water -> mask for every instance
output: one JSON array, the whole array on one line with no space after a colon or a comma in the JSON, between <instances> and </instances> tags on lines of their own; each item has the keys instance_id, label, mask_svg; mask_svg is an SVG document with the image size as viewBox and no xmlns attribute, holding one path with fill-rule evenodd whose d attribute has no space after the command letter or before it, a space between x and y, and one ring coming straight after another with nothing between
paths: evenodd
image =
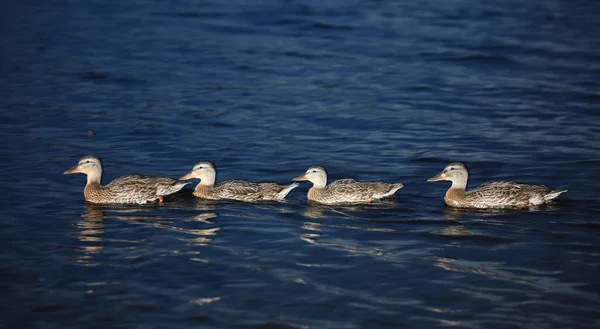
<instances>
[{"instance_id":1,"label":"water","mask_svg":"<svg viewBox=\"0 0 600 329\"><path fill-rule=\"evenodd\" d=\"M166 2L147 0L133 2L51 1L10 2L2 12L0 45L1 171L2 200L0 290L2 328L181 328L214 327L255 328L418 328L449 327L482 328L596 328L600 326L600 233L598 196L600 171L600 80L600 7L596 1L505 2L460 0L451 2L309 1ZM331 179L348 178L405 183L395 200L362 207L319 207L306 203L307 183L291 192L287 203L249 204L233 202L204 203L182 194L159 206L91 206L83 201L84 176L61 174L84 154L96 154L105 161L105 182L129 173L181 177L199 160L216 162L220 179L288 182L314 164L327 167ZM570 189L555 205L527 211L490 212L456 211L444 207L442 199L449 184L424 182L455 160L470 166L472 187L490 180L510 179Z\"/></svg>"}]
</instances>

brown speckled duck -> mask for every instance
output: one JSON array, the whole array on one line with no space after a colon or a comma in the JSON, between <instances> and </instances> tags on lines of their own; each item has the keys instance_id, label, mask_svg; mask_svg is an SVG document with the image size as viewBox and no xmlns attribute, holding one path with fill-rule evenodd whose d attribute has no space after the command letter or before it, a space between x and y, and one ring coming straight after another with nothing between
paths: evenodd
<instances>
[{"instance_id":1,"label":"brown speckled duck","mask_svg":"<svg viewBox=\"0 0 600 329\"><path fill-rule=\"evenodd\" d=\"M242 180L230 180L221 182L215 184L216 178L216 169L213 163L207 161L203 161L196 164L189 173L179 179L184 180L196 178L201 180L196 187L193 194L198 197L203 199L216 200L227 199L248 202L273 201L282 201L288 194L293 189L299 185L295 183L286 186L275 183L255 183Z\"/></svg>"},{"instance_id":2,"label":"brown speckled duck","mask_svg":"<svg viewBox=\"0 0 600 329\"><path fill-rule=\"evenodd\" d=\"M448 206L460 208L521 208L549 203L567 190L554 190L547 186L543 185L535 185L523 184L510 181L502 181L486 183L470 191L466 191L469 174L465 165L461 163L449 163L441 173L427 180L429 182L444 180L452 181L452 185L446 194L444 200Z\"/></svg>"},{"instance_id":3,"label":"brown speckled duck","mask_svg":"<svg viewBox=\"0 0 600 329\"><path fill-rule=\"evenodd\" d=\"M83 173L87 175L87 183L84 190L84 194L86 201L93 203L107 204L111 203L115 204L143 204L156 201L163 202L163 197L180 191L189 182L182 182L166 177L147 176L137 175L122 176L114 180L106 186L101 185L102 171L102 163L98 156L88 155L81 158L77 165L65 171L64 174Z\"/></svg>"},{"instance_id":4,"label":"brown speckled duck","mask_svg":"<svg viewBox=\"0 0 600 329\"><path fill-rule=\"evenodd\" d=\"M359 182L353 179L346 179L336 180L327 186L327 174L324 168L319 166L312 166L304 174L293 179L295 181L309 181L313 183L313 187L308 192L307 199L318 203L331 205L334 204L359 204L370 203L378 199L391 196L404 185L400 183L368 182Z\"/></svg>"}]
</instances>

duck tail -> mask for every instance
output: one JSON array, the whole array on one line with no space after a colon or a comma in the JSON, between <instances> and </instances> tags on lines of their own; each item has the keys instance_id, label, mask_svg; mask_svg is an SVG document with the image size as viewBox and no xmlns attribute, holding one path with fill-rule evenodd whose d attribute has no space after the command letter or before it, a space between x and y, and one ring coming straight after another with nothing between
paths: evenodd
<instances>
[{"instance_id":1,"label":"duck tail","mask_svg":"<svg viewBox=\"0 0 600 329\"><path fill-rule=\"evenodd\" d=\"M190 183L191 182L184 182L178 181L173 184L174 185L166 186L159 186L157 189L157 195L165 196L168 195L173 194L181 190L186 185Z\"/></svg>"},{"instance_id":2,"label":"duck tail","mask_svg":"<svg viewBox=\"0 0 600 329\"><path fill-rule=\"evenodd\" d=\"M397 191L402 188L403 188L404 185L401 183L395 183L397 184L393 184L393 188L390 190L390 194L388 195L392 195Z\"/></svg>"},{"instance_id":3,"label":"duck tail","mask_svg":"<svg viewBox=\"0 0 600 329\"><path fill-rule=\"evenodd\" d=\"M297 183L293 183L289 185L288 185L276 195L277 200L283 200L289 193L292 190L298 186L300 185Z\"/></svg>"},{"instance_id":4,"label":"duck tail","mask_svg":"<svg viewBox=\"0 0 600 329\"><path fill-rule=\"evenodd\" d=\"M190 182L177 182L173 187L174 191L176 192L182 189L188 184L192 183Z\"/></svg>"},{"instance_id":5,"label":"duck tail","mask_svg":"<svg viewBox=\"0 0 600 329\"><path fill-rule=\"evenodd\" d=\"M389 190L387 192L383 193L377 193L372 196L376 199L379 199L392 196L394 193L403 187L403 184L399 183L395 183L397 184L391 184L391 186Z\"/></svg>"},{"instance_id":6,"label":"duck tail","mask_svg":"<svg viewBox=\"0 0 600 329\"><path fill-rule=\"evenodd\" d=\"M554 199L556 198L563 193L567 192L568 190L564 189L566 190L561 190L555 191L553 190L549 193L543 196L543 198L545 201L549 201Z\"/></svg>"}]
</instances>

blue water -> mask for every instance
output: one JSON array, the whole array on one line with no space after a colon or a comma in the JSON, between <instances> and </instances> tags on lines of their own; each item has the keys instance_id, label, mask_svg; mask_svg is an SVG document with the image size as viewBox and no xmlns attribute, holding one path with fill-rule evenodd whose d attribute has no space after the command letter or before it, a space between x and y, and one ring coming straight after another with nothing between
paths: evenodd
<instances>
[{"instance_id":1,"label":"blue water","mask_svg":"<svg viewBox=\"0 0 600 329\"><path fill-rule=\"evenodd\" d=\"M600 4L596 1L284 1L172 2L145 0L128 2L104 1L9 1L0 13L0 110L2 217L0 224L0 328L18 328L596 328L600 327L600 208ZM221 179L288 182L314 164L327 167L330 177L405 183L393 200L364 207L319 207L306 202L306 182L291 192L286 203L201 202L184 193L156 206L91 206L83 201L84 176L61 174L85 154L99 155L105 163L104 182L131 173L180 177L201 159L215 162ZM509 179L570 190L552 206L509 212L459 211L446 208L442 201L448 182L424 182L455 160L470 166L472 188L487 181Z\"/></svg>"}]
</instances>

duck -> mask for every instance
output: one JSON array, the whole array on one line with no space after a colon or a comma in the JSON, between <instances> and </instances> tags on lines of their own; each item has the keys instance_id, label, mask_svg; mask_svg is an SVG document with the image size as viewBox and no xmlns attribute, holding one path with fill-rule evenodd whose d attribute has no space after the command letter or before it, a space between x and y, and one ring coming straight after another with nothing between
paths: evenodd
<instances>
[{"instance_id":1,"label":"duck","mask_svg":"<svg viewBox=\"0 0 600 329\"><path fill-rule=\"evenodd\" d=\"M181 182L171 178L154 176L134 175L123 176L115 179L107 185L103 186L101 182L103 169L101 159L93 155L86 155L81 158L77 164L63 173L68 174L82 173L87 175L87 181L84 191L85 200L90 203L103 204L140 204L153 203L158 200L159 204L163 202L165 196L170 195L179 191L190 182Z\"/></svg>"},{"instance_id":2,"label":"duck","mask_svg":"<svg viewBox=\"0 0 600 329\"><path fill-rule=\"evenodd\" d=\"M308 192L307 196L309 200L317 203L329 205L342 204L364 204L371 203L379 199L389 197L404 186L400 183L370 182L360 182L350 178L336 180L327 186L327 173L324 167L318 166L311 166L303 175L293 178L293 181L311 181L313 185Z\"/></svg>"},{"instance_id":3,"label":"duck","mask_svg":"<svg viewBox=\"0 0 600 329\"><path fill-rule=\"evenodd\" d=\"M300 184L296 183L288 185L283 185L271 182L260 183L256 183L243 180L229 180L218 183L215 183L217 173L215 165L209 161L204 161L196 163L190 172L180 178L180 180L201 179L192 194L198 198L210 200L234 200L246 202L277 201L283 201L290 191L297 187Z\"/></svg>"},{"instance_id":4,"label":"duck","mask_svg":"<svg viewBox=\"0 0 600 329\"><path fill-rule=\"evenodd\" d=\"M442 172L426 180L429 182L434 182L443 180L447 180L453 183L446 193L444 199L447 206L458 208L521 208L551 203L556 198L568 190L556 190L544 185L535 185L519 183L512 181L503 181L489 182L469 191L466 190L469 176L467 167L463 163L455 162L447 165Z\"/></svg>"}]
</instances>

